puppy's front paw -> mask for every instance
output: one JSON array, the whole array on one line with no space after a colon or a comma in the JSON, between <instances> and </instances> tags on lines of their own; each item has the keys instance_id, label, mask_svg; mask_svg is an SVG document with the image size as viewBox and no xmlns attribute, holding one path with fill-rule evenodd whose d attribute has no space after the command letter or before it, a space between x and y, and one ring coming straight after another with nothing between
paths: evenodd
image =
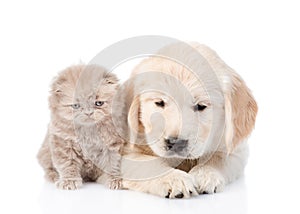
<instances>
[{"instance_id":1,"label":"puppy's front paw","mask_svg":"<svg viewBox=\"0 0 300 214\"><path fill-rule=\"evenodd\" d=\"M193 195L197 195L196 189L195 189L192 176L185 172L180 170L174 169L173 171L164 176L160 179L159 180L159 184L153 184L157 186L153 186L153 190L157 190L158 195L162 196L166 198L188 198L192 196Z\"/></svg>"},{"instance_id":2,"label":"puppy's front paw","mask_svg":"<svg viewBox=\"0 0 300 214\"><path fill-rule=\"evenodd\" d=\"M223 176L215 169L211 167L207 166L198 167L196 166L188 173L191 174L194 178L196 188L199 194L210 194L219 192L223 191L225 184L225 180Z\"/></svg>"},{"instance_id":3,"label":"puppy's front paw","mask_svg":"<svg viewBox=\"0 0 300 214\"><path fill-rule=\"evenodd\" d=\"M109 181L108 186L111 190L112 189L116 190L117 189L122 189L122 179L120 178L113 178Z\"/></svg>"},{"instance_id":4,"label":"puppy's front paw","mask_svg":"<svg viewBox=\"0 0 300 214\"><path fill-rule=\"evenodd\" d=\"M57 188L59 189L68 190L75 190L81 187L82 185L82 179L80 178L77 178L73 179L61 179L59 180L55 183Z\"/></svg>"}]
</instances>

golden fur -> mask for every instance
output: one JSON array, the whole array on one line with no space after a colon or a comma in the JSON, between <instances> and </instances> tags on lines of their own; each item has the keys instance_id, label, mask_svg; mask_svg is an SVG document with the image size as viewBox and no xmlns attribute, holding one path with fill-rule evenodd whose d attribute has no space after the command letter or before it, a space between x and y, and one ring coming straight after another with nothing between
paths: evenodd
<instances>
[{"instance_id":1,"label":"golden fur","mask_svg":"<svg viewBox=\"0 0 300 214\"><path fill-rule=\"evenodd\" d=\"M152 165L154 171L160 168L169 173L155 174L152 178L140 179L141 175L135 177L128 175L137 171L138 164L133 167L123 161L124 175L129 177L124 180L124 187L130 189L149 193L170 198L176 198L189 197L195 193L195 188L198 193L212 193L222 191L225 185L238 177L242 173L247 160L247 147L246 140L253 129L257 112L257 105L250 91L245 83L237 73L223 62L215 52L206 46L191 42L191 46L197 54L190 52L179 44L170 45L159 52L177 54L194 66L203 68L199 76L187 67L175 61L162 57L150 57L142 61L134 70L127 87L127 93L132 93L132 103L128 110L128 123L130 127L130 144L126 149L127 153L124 159L151 160L156 156L159 160ZM181 152L174 153L173 151L166 149L165 142L171 135L186 141L187 147ZM204 63L196 60L199 53L208 63L218 80L213 82L208 78L210 71ZM213 118L219 119L220 123L224 119L224 127L217 123L213 129ZM202 79L207 78L207 84L203 85ZM196 106L199 111L192 110ZM141 165L140 170L144 170Z\"/></svg>"},{"instance_id":2,"label":"golden fur","mask_svg":"<svg viewBox=\"0 0 300 214\"><path fill-rule=\"evenodd\" d=\"M38 154L38 158L39 162L45 171L45 176L50 182L55 182L57 187L61 189L77 189L82 185L82 181L96 181L101 174L105 173L109 175L106 181L110 188L116 189L121 187L120 170L120 164L121 156L119 153L123 144L123 140L119 136L115 130L111 114L112 108L112 100L118 88L118 80L115 75L96 65L80 65L68 67L57 76L52 85L49 100L49 104L51 112L51 119L45 140Z\"/></svg>"}]
</instances>

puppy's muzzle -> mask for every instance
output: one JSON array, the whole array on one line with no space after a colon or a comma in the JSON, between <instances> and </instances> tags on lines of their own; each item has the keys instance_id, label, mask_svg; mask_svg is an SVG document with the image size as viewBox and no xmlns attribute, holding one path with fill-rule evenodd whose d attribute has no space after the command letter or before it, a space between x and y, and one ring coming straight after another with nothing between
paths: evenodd
<instances>
[{"instance_id":1,"label":"puppy's muzzle","mask_svg":"<svg viewBox=\"0 0 300 214\"><path fill-rule=\"evenodd\" d=\"M176 153L181 152L187 147L188 142L189 141L185 139L181 139L176 137L170 137L165 139L166 149L167 151L171 151L176 152Z\"/></svg>"}]
</instances>

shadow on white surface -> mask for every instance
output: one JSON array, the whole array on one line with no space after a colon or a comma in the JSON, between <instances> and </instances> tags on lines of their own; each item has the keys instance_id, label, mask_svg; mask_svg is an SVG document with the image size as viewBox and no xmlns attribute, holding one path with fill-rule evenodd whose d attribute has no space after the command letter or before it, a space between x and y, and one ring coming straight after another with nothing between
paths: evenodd
<instances>
[{"instance_id":1,"label":"shadow on white surface","mask_svg":"<svg viewBox=\"0 0 300 214\"><path fill-rule=\"evenodd\" d=\"M101 213L105 212L112 213L178 213L220 213L225 211L228 213L235 214L247 213L247 192L244 178L242 178L229 185L225 188L224 192L212 195L202 195L189 199L173 199L173 200L161 198L147 194L140 193L126 190L110 190L101 185L93 183L87 183L80 189L76 191L65 191L55 189L54 185L49 183L45 183L41 191L39 198L39 203L42 213L56 214L63 213L70 213L74 214L79 213Z\"/></svg>"}]
</instances>

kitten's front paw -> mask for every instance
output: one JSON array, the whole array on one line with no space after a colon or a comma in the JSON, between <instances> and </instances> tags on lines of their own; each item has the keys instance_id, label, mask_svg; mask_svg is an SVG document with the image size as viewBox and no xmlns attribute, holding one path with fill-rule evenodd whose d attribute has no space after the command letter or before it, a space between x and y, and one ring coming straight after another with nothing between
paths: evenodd
<instances>
[{"instance_id":1,"label":"kitten's front paw","mask_svg":"<svg viewBox=\"0 0 300 214\"><path fill-rule=\"evenodd\" d=\"M82 185L82 179L80 178L76 178L72 179L61 179L59 180L55 183L57 188L59 189L66 190L74 190L79 189Z\"/></svg>"},{"instance_id":2,"label":"kitten's front paw","mask_svg":"<svg viewBox=\"0 0 300 214\"><path fill-rule=\"evenodd\" d=\"M194 178L196 188L199 194L210 194L219 192L223 191L225 184L225 180L221 173L219 172L215 169L211 167L207 166L198 167L196 166L188 173L195 177Z\"/></svg>"},{"instance_id":3,"label":"kitten's front paw","mask_svg":"<svg viewBox=\"0 0 300 214\"><path fill-rule=\"evenodd\" d=\"M122 179L120 178L113 178L109 181L108 186L111 190L112 189L116 190L117 189L122 189Z\"/></svg>"}]
</instances>

